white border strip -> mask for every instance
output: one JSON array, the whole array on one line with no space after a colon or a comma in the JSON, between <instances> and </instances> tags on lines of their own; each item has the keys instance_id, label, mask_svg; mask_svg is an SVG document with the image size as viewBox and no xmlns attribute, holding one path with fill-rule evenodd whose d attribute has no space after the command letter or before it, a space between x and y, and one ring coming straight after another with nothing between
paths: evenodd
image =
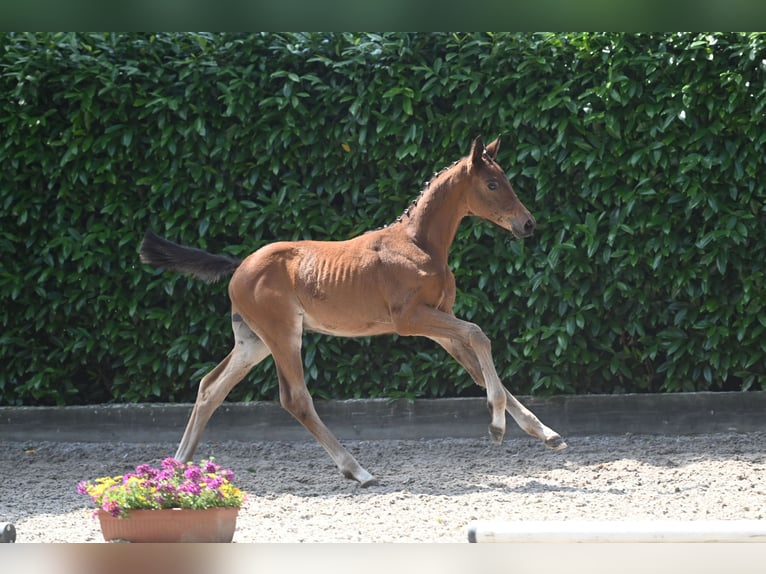
<instances>
[{"instance_id":1,"label":"white border strip","mask_svg":"<svg viewBox=\"0 0 766 574\"><path fill-rule=\"evenodd\" d=\"M676 543L735 542L766 542L766 521L757 520L725 521L518 521L480 521L469 524L467 528L468 541L479 543L505 542L524 543L556 543L560 542L577 543L622 543L661 542Z\"/></svg>"}]
</instances>

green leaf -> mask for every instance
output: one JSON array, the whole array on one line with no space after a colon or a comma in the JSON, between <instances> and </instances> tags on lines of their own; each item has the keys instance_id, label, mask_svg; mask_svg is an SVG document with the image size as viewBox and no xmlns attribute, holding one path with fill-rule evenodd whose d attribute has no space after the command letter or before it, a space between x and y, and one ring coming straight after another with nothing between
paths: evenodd
<instances>
[{"instance_id":1,"label":"green leaf","mask_svg":"<svg viewBox=\"0 0 766 574\"><path fill-rule=\"evenodd\" d=\"M520 241L500 227L469 216L457 228L447 263L456 280L455 315L478 325L491 340L496 369L520 393L603 393L766 388L762 366L766 345L766 276L760 264L766 245L762 227L766 197L758 183L766 137L755 121L766 109L759 55L766 53L766 37L759 34L691 33L385 33L181 34L8 32L0 36L3 77L0 209L0 308L0 405L144 401L191 402L200 381L232 348L226 282L210 285L141 263L138 250L146 228L188 246L243 257L274 241L305 239L345 240L394 221L439 170L467 154L473 137L506 134L496 160L538 223L533 235ZM475 393L472 379L431 340L416 338L337 339L306 334L306 377L317 397L463 396ZM278 400L279 386L273 362L263 361L227 399Z\"/></svg>"}]
</instances>

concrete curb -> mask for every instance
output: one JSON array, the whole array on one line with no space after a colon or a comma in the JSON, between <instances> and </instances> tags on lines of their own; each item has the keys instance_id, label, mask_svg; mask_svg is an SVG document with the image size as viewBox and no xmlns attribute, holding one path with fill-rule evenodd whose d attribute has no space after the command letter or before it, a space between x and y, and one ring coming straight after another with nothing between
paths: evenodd
<instances>
[{"instance_id":1,"label":"concrete curb","mask_svg":"<svg viewBox=\"0 0 766 574\"><path fill-rule=\"evenodd\" d=\"M707 393L555 396L550 398L518 397L546 424L565 437L577 435L652 434L684 435L720 432L749 432L766 430L766 392L722 392ZM132 443L178 441L183 433L192 404L121 404L65 407L0 407L0 441L123 442ZM439 438L474 438L486 435L489 418L484 398L460 399L384 399L329 401L316 401L317 410L327 425L341 440L367 440ZM207 441L243 440L314 440L278 403L253 402L249 403L226 403L214 414L203 439ZM509 419L507 436L524 436L521 430Z\"/></svg>"}]
</instances>

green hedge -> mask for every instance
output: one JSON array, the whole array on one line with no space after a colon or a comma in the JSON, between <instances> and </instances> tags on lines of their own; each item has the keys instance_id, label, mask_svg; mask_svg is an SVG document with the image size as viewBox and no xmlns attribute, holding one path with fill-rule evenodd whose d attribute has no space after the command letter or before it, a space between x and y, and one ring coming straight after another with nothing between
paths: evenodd
<instances>
[{"instance_id":1,"label":"green hedge","mask_svg":"<svg viewBox=\"0 0 766 574\"><path fill-rule=\"evenodd\" d=\"M231 345L225 284L208 285L140 265L136 251L146 227L185 244L241 256L275 239L343 239L394 220L431 174L466 153L474 135L504 136L499 157L519 195L540 223L535 236L521 243L487 222L464 221L451 254L459 290L455 314L480 324L491 338L499 373L517 393L601 393L764 388L766 340L764 129L766 37L759 34L309 34L4 34L0 36L0 256L0 361L0 405L194 400L198 378L226 354ZM317 397L461 396L477 394L467 374L430 341L392 337L352 340L306 335L304 349L308 385ZM274 399L278 389L270 360L232 392L232 399Z\"/></svg>"}]
</instances>

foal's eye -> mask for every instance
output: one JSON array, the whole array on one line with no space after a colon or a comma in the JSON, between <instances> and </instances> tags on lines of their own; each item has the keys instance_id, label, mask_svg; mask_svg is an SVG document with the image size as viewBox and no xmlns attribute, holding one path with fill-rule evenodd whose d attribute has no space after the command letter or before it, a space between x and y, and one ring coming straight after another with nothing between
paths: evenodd
<instances>
[{"instance_id":1,"label":"foal's eye","mask_svg":"<svg viewBox=\"0 0 766 574\"><path fill-rule=\"evenodd\" d=\"M496 181L490 181L487 183L487 187L491 190L496 190L498 186Z\"/></svg>"}]
</instances>

